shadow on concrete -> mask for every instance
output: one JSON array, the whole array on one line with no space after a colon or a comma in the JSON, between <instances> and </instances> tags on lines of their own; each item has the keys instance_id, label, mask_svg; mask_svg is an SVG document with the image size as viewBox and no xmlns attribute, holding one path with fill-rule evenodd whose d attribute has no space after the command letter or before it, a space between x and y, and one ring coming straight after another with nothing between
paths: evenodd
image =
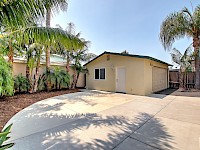
<instances>
[{"instance_id":1,"label":"shadow on concrete","mask_svg":"<svg viewBox=\"0 0 200 150\"><path fill-rule=\"evenodd\" d=\"M200 90L194 89L185 89L181 88L177 89L173 88L169 88L164 90L154 93L157 94L167 95L165 96L169 95L178 96L193 97L200 97Z\"/></svg>"},{"instance_id":2,"label":"shadow on concrete","mask_svg":"<svg viewBox=\"0 0 200 150\"><path fill-rule=\"evenodd\" d=\"M169 95L170 95L179 89L176 88L169 88L164 90L156 92L154 93L156 94Z\"/></svg>"},{"instance_id":3,"label":"shadow on concrete","mask_svg":"<svg viewBox=\"0 0 200 150\"><path fill-rule=\"evenodd\" d=\"M35 115L34 118L36 120L42 120L46 118L51 118L52 121L66 119L73 119L73 121L52 128L44 131L44 130L24 137L19 139L15 140L16 144L12 149L43 149L47 150L52 149L81 149L79 150L88 149L112 149L116 147L120 143L140 128L140 126L142 130L144 124L146 123L148 119L154 117L146 113L141 113L130 122L129 119L123 116L101 116L95 113L77 114L73 115L58 115L54 114L42 115ZM166 127L157 119L151 119L152 131L156 133L151 136L145 138L151 138L148 140L153 140L154 145L153 146L158 148L173 149L173 148L170 144L173 140L172 136L168 134ZM22 128L19 125L18 128ZM143 134L142 132L139 134ZM34 128L34 126L31 127Z\"/></svg>"},{"instance_id":4,"label":"shadow on concrete","mask_svg":"<svg viewBox=\"0 0 200 150\"><path fill-rule=\"evenodd\" d=\"M167 128L158 118L153 118L150 120L140 128L134 132L131 136L131 138L135 139L153 147L158 149L169 150L173 149L175 148L171 145L177 144L174 141L174 140L173 136L168 133Z\"/></svg>"},{"instance_id":5,"label":"shadow on concrete","mask_svg":"<svg viewBox=\"0 0 200 150\"><path fill-rule=\"evenodd\" d=\"M148 97L159 99L165 99L163 98L167 97L167 95L159 94L150 94L152 95L148 95Z\"/></svg>"}]
</instances>

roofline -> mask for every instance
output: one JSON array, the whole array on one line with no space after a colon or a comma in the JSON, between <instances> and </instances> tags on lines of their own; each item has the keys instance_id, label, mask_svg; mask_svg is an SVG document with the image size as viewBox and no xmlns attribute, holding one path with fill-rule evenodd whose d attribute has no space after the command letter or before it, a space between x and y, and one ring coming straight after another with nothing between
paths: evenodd
<instances>
[{"instance_id":1,"label":"roofline","mask_svg":"<svg viewBox=\"0 0 200 150\"><path fill-rule=\"evenodd\" d=\"M142 58L147 59L161 63L169 66L174 66L170 64L155 58L148 56L139 55L127 54L120 53L110 52L105 52L107 51L104 52L90 61L83 65L86 66L87 65L98 58L105 54L108 54L121 56L125 56L138 58Z\"/></svg>"},{"instance_id":2,"label":"roofline","mask_svg":"<svg viewBox=\"0 0 200 150\"><path fill-rule=\"evenodd\" d=\"M64 66L64 67L68 64L65 62L61 62L57 61L59 62L52 61L51 60L50 65L55 66ZM27 62L27 60L21 57L22 58L18 58L14 57L14 61L12 62L17 63L26 64ZM47 63L45 61L41 61L40 63L41 65L45 65ZM4 59L8 60L8 57L6 56L5 55Z\"/></svg>"}]
</instances>

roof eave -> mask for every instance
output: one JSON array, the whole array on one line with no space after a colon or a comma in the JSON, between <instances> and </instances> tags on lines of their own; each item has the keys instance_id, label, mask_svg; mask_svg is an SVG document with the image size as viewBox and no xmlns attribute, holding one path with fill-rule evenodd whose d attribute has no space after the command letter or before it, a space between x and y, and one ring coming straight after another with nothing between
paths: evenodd
<instances>
[{"instance_id":1,"label":"roof eave","mask_svg":"<svg viewBox=\"0 0 200 150\"><path fill-rule=\"evenodd\" d=\"M100 57L105 54L109 54L113 55L124 56L132 57L141 58L147 59L161 63L169 66L174 66L170 64L155 58L148 56L137 55L125 54L110 52L105 52L107 51L104 52L90 61L83 65L84 66L88 65L90 63Z\"/></svg>"}]
</instances>

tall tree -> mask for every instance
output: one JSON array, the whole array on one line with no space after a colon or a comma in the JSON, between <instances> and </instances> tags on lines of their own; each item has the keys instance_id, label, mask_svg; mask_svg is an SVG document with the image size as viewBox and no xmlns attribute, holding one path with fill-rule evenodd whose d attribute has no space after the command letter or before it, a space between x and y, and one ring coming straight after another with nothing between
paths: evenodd
<instances>
[{"instance_id":1,"label":"tall tree","mask_svg":"<svg viewBox=\"0 0 200 150\"><path fill-rule=\"evenodd\" d=\"M59 44L59 50L57 49L55 53L57 52L58 53L64 57L65 59L66 57L67 62L66 66L66 70L69 74L70 68L70 66L73 60L72 56L74 51L75 53L78 50L85 48L86 44L86 43L85 39L81 38L80 37L81 33L76 33L75 28L75 24L71 22L69 23L68 23L66 28L65 31L65 32L70 35L69 36L71 40L68 44L68 45L65 46L60 44L61 43L57 43ZM63 28L59 25L57 23L57 26L58 28L63 30ZM87 45L89 43L88 41ZM72 40L73 39L75 40Z\"/></svg>"},{"instance_id":2,"label":"tall tree","mask_svg":"<svg viewBox=\"0 0 200 150\"><path fill-rule=\"evenodd\" d=\"M67 4L68 6L67 0L57 0L57 5L55 6L50 4L52 3L49 3L49 0L45 0L45 3L47 4L45 4L47 12L46 10L46 27L50 27L51 18L51 14L60 10L66 10L67 8ZM50 47L47 47L46 52L46 68L47 76L49 75L50 71ZM51 85L50 80L47 80L47 90L49 91L51 87Z\"/></svg>"},{"instance_id":3,"label":"tall tree","mask_svg":"<svg viewBox=\"0 0 200 150\"><path fill-rule=\"evenodd\" d=\"M47 25L49 28L50 24L50 18L51 12L56 12L59 10L65 10L66 8L67 0L36 0L32 1L16 0L6 0L0 2L0 25L1 29L7 28L5 29L8 31L6 31L9 35L14 33L18 33L26 29L27 28L29 28L29 31L33 32L37 32L35 29L35 27L31 28L32 27L34 22L40 18L43 17L47 16ZM9 61L13 63L13 55L12 38L10 38L9 45ZM47 32L47 31L48 30L44 31Z\"/></svg>"},{"instance_id":4,"label":"tall tree","mask_svg":"<svg viewBox=\"0 0 200 150\"><path fill-rule=\"evenodd\" d=\"M200 6L199 6L195 8L194 12L191 13L187 8L185 8L178 12L171 13L163 22L160 29L160 39L165 49L170 49L173 43L177 40L186 36L189 37L191 37L193 41L194 52L195 56L195 65L196 77L195 85L198 90L200 87L200 58L199 54L200 44Z\"/></svg>"},{"instance_id":5,"label":"tall tree","mask_svg":"<svg viewBox=\"0 0 200 150\"><path fill-rule=\"evenodd\" d=\"M69 48L66 52L67 65L66 66L66 70L69 74L70 68L70 64L72 60L71 56L70 58L72 51L73 53L73 47L69 47ZM65 31L72 35L75 35L75 24L71 22L69 23L68 24L68 25Z\"/></svg>"},{"instance_id":6,"label":"tall tree","mask_svg":"<svg viewBox=\"0 0 200 150\"><path fill-rule=\"evenodd\" d=\"M71 87L73 89L75 88L79 77L80 73L86 73L87 71L88 70L84 67L83 67L81 63L83 62L87 62L96 57L96 55L92 53L88 53L87 44L91 43L89 41L85 41L85 49L81 49L77 50L72 53L71 52L71 57L73 61L73 65L72 65L74 73L73 75L73 79Z\"/></svg>"}]
</instances>

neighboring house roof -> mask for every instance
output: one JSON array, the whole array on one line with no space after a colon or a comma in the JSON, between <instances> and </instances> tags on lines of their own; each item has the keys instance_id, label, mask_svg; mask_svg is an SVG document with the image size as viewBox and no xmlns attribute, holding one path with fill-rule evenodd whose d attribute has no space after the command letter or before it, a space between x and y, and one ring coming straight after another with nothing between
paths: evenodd
<instances>
[{"instance_id":1,"label":"neighboring house roof","mask_svg":"<svg viewBox=\"0 0 200 150\"><path fill-rule=\"evenodd\" d=\"M51 54L50 59L50 61L51 65L60 66L66 66L66 58L65 60L62 56L54 54ZM26 58L22 57L14 57L14 62L22 63L26 63ZM41 64L45 64L46 62L45 56L44 54L41 58ZM8 57L5 57L6 60L8 60Z\"/></svg>"},{"instance_id":2,"label":"neighboring house roof","mask_svg":"<svg viewBox=\"0 0 200 150\"><path fill-rule=\"evenodd\" d=\"M105 51L105 52L96 57L84 65L85 67L87 65L98 58L105 54L109 54L113 55L122 56L130 57L141 58L152 60L160 63L165 64L169 66L173 66L170 64L155 58L148 56L139 55L127 54L122 53L108 52Z\"/></svg>"}]
</instances>

